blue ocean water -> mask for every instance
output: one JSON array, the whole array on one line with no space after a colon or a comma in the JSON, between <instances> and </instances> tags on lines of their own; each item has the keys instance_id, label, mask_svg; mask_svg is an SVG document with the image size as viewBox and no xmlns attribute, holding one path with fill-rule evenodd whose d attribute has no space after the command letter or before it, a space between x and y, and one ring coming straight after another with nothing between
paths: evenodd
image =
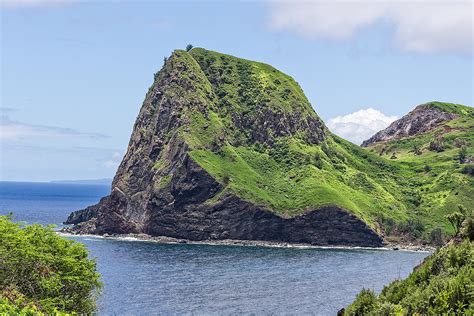
<instances>
[{"instance_id":1,"label":"blue ocean water","mask_svg":"<svg viewBox=\"0 0 474 316\"><path fill-rule=\"evenodd\" d=\"M428 253L418 252L350 249L306 249L199 245L185 244L159 244L150 242L119 240L80 236L72 238L85 244L96 261L105 285L98 302L100 315L217 314L298 314L335 315L338 309L347 305L364 286L380 291L390 281L407 276L415 266L423 260ZM109 192L109 186L73 184L0 182L0 215L13 212L15 220L36 223L61 225L71 211L93 204Z\"/></svg>"}]
</instances>

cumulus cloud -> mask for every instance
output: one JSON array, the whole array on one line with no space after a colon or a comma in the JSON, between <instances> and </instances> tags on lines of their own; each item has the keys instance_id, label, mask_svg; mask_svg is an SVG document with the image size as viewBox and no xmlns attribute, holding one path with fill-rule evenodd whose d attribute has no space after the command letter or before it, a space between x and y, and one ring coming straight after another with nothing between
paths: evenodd
<instances>
[{"instance_id":1,"label":"cumulus cloud","mask_svg":"<svg viewBox=\"0 0 474 316\"><path fill-rule=\"evenodd\" d=\"M339 0L289 1L270 1L270 26L277 30L289 31L308 38L317 39L345 40L352 37L364 28L369 27L378 22L388 22L394 27L393 40L402 50L421 53L442 52L473 53L473 2L469 0L415 0L411 1L397 0Z\"/></svg>"},{"instance_id":2,"label":"cumulus cloud","mask_svg":"<svg viewBox=\"0 0 474 316\"><path fill-rule=\"evenodd\" d=\"M36 125L24 123L10 119L9 115L3 114L0 117L0 140L4 140L15 141L24 139L39 138L48 138L66 136L76 136L94 138L106 138L106 135L97 133L87 133L75 130L75 129L41 125ZM3 113L7 112L2 109Z\"/></svg>"},{"instance_id":3,"label":"cumulus cloud","mask_svg":"<svg viewBox=\"0 0 474 316\"><path fill-rule=\"evenodd\" d=\"M366 108L343 116L339 116L329 119L327 123L328 128L335 134L348 140L356 144L360 144L365 140L369 138L379 131L387 127L391 123L398 118L395 116L388 116L378 110L371 108Z\"/></svg>"}]
</instances>

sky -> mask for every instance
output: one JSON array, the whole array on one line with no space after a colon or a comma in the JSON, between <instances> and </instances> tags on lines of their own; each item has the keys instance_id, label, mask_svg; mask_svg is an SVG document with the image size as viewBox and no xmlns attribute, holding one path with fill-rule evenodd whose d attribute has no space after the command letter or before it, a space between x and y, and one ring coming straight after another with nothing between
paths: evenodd
<instances>
[{"instance_id":1,"label":"sky","mask_svg":"<svg viewBox=\"0 0 474 316\"><path fill-rule=\"evenodd\" d=\"M295 78L303 88L315 110L333 132L357 144L410 111L417 105L434 100L473 105L473 4L471 0L412 0L278 1L156 1L0 0L0 60L0 181L38 181L109 178L113 177L126 149L135 119L155 73L174 49L182 49L188 44L270 64Z\"/></svg>"}]
</instances>

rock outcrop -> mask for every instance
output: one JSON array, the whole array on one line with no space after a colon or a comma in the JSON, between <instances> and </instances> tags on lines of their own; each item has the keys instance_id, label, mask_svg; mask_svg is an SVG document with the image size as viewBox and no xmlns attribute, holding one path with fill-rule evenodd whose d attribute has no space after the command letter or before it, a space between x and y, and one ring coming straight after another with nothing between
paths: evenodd
<instances>
[{"instance_id":1,"label":"rock outcrop","mask_svg":"<svg viewBox=\"0 0 474 316\"><path fill-rule=\"evenodd\" d=\"M112 184L112 192L96 205L71 213L65 224L74 224L70 231L78 233L105 234L143 233L154 236L164 236L194 240L231 239L279 241L323 245L380 246L383 239L371 226L348 210L335 205L321 205L290 216L242 197L237 188L231 186L232 179L213 170L212 160L206 169L192 157L194 152L223 155L224 146L252 146L270 151L274 145L283 139L294 138L308 146L318 146L324 144L330 136L325 126L313 110L297 84L289 77L266 65L248 62L223 55L212 55L203 49L194 49L190 52L175 51L158 74L146 97L135 124L126 155L120 165ZM254 67L261 67L260 77L255 79ZM271 85L264 81L278 75Z\"/></svg>"},{"instance_id":2,"label":"rock outcrop","mask_svg":"<svg viewBox=\"0 0 474 316\"><path fill-rule=\"evenodd\" d=\"M423 104L425 105L420 105L406 115L390 124L387 128L378 132L373 136L367 140L364 141L361 146L366 147L375 143L388 141L416 135L430 131L437 127L442 123L453 119L458 116L454 113L445 112L435 107L430 106L430 104Z\"/></svg>"}]
</instances>

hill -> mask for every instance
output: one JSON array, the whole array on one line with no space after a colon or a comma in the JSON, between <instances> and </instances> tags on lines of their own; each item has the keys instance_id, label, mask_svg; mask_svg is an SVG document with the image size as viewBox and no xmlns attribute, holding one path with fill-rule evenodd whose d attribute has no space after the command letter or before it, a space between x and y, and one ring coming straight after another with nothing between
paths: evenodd
<instances>
[{"instance_id":1,"label":"hill","mask_svg":"<svg viewBox=\"0 0 474 316\"><path fill-rule=\"evenodd\" d=\"M394 162L401 174L415 190L416 205L416 217L429 227L442 226L444 231L454 233L444 216L457 209L459 205L468 210L474 209L474 180L473 176L474 148L474 108L458 104L435 102L431 102L416 107L413 111L393 123L386 129L379 132L362 144L370 151Z\"/></svg>"},{"instance_id":2,"label":"hill","mask_svg":"<svg viewBox=\"0 0 474 316\"><path fill-rule=\"evenodd\" d=\"M66 223L77 225L71 231L80 233L113 234L140 233L196 240L217 239L244 239L310 243L321 245L344 245L381 246L390 225L400 228L390 231L417 231L417 201L418 188L406 179L406 168L398 163L356 146L330 133L313 109L296 81L271 66L199 48L188 51L177 50L167 59L148 92L135 124L127 152L113 181L111 194L96 205L71 214Z\"/></svg>"},{"instance_id":3,"label":"hill","mask_svg":"<svg viewBox=\"0 0 474 316\"><path fill-rule=\"evenodd\" d=\"M459 233L445 245L429 256L404 280L397 280L386 286L378 296L371 290L364 289L357 296L355 300L345 311L341 310L338 314L347 315L473 315L474 309L472 286L474 282L474 246L472 242L474 235L474 224L472 212L463 213L464 220Z\"/></svg>"}]
</instances>

